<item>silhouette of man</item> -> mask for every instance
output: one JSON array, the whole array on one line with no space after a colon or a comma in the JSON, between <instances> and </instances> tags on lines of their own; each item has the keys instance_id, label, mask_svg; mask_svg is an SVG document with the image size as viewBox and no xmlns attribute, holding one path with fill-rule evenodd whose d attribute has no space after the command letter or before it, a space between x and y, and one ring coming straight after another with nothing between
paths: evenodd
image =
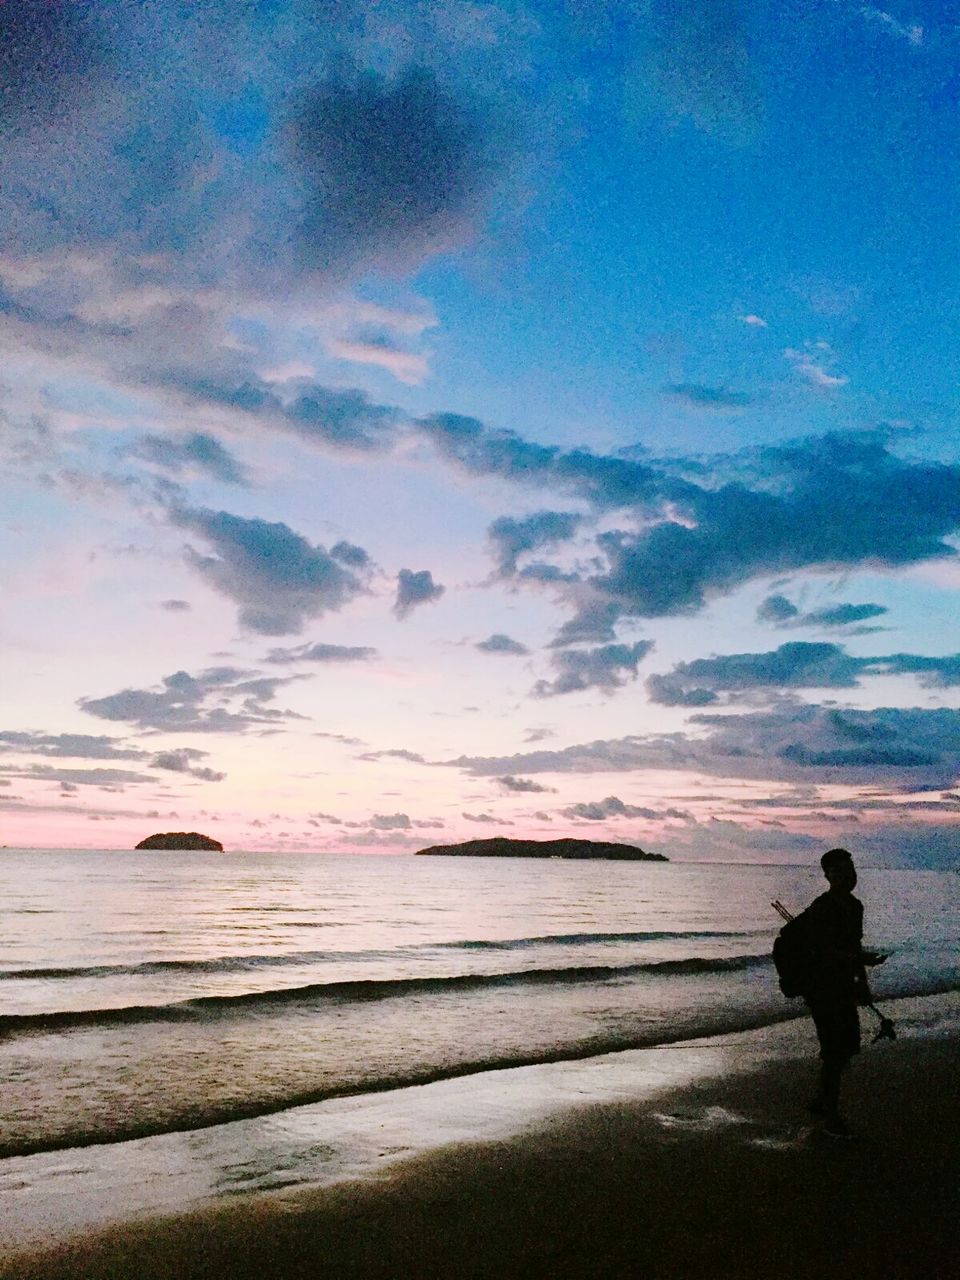
<instances>
[{"instance_id":1,"label":"silhouette of man","mask_svg":"<svg viewBox=\"0 0 960 1280\"><path fill-rule=\"evenodd\" d=\"M825 1118L824 1131L837 1137L850 1137L850 1130L839 1110L841 1076L860 1046L859 1004L873 1004L864 966L881 963L884 957L862 950L863 904L852 894L858 878L850 852L837 847L825 853L820 863L830 887L803 912L809 967L803 994L813 1018L819 1042L821 1063L818 1090L808 1109Z\"/></svg>"}]
</instances>

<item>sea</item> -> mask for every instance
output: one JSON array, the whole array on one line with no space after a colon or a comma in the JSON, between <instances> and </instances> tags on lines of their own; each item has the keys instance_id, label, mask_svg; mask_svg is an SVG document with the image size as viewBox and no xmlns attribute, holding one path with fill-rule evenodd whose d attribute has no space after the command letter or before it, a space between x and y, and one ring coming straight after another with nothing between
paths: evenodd
<instances>
[{"instance_id":1,"label":"sea","mask_svg":"<svg viewBox=\"0 0 960 1280\"><path fill-rule=\"evenodd\" d=\"M0 849L0 1170L19 1157L207 1129L344 1096L358 1097L522 1065L571 1061L764 1026L802 1014L802 1004L780 994L769 953L780 922L771 901L799 910L825 887L818 867L446 857ZM876 1001L954 991L960 986L960 877L953 871L862 869L857 893L866 906L866 942L890 956L872 977Z\"/></svg>"}]
</instances>

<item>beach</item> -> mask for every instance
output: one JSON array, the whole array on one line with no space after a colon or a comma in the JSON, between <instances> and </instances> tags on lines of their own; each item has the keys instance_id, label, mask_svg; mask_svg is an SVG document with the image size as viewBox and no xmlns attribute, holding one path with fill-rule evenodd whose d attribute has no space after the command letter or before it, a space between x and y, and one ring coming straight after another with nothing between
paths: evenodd
<instances>
[{"instance_id":1,"label":"beach","mask_svg":"<svg viewBox=\"0 0 960 1280\"><path fill-rule=\"evenodd\" d=\"M847 1112L857 1136L848 1142L825 1136L804 1110L815 1066L806 1022L702 1042L709 1066L701 1076L676 1087L665 1078L632 1097L597 1102L580 1074L575 1105L566 1094L555 1108L513 1134L486 1141L456 1142L387 1165L383 1170L316 1189L246 1195L201 1210L127 1222L74 1236L52 1248L27 1248L10 1253L0 1272L6 1280L80 1280L111 1277L243 1278L354 1277L769 1277L944 1277L954 1274L958 1245L960 1100L956 1089L957 1035L954 1019L926 1031L916 1021L897 1042L865 1047L846 1084ZM526 1088L522 1069L500 1073L503 1090Z\"/></svg>"}]
</instances>

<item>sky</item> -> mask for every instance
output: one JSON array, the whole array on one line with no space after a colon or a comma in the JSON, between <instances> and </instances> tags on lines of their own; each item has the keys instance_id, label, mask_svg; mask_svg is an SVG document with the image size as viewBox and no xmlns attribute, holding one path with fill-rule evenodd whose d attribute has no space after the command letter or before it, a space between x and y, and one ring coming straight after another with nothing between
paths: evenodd
<instances>
[{"instance_id":1,"label":"sky","mask_svg":"<svg viewBox=\"0 0 960 1280\"><path fill-rule=\"evenodd\" d=\"M960 558L960 424L957 385L960 28L949 6L922 0L881 7L842 0L581 0L531 4L356 0L5 0L0 6L0 532L5 585L0 623L0 842L11 846L128 848L153 831L200 830L239 850L397 853L488 836L617 840L680 859L798 862L841 843L870 865L956 866L960 842Z\"/></svg>"}]
</instances>

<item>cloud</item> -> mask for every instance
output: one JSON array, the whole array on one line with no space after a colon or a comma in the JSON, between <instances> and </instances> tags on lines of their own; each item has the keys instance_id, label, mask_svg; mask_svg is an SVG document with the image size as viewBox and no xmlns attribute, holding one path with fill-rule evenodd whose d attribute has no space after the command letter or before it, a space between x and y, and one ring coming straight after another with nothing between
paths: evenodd
<instances>
[{"instance_id":1,"label":"cloud","mask_svg":"<svg viewBox=\"0 0 960 1280\"><path fill-rule=\"evenodd\" d=\"M617 797L612 795L599 802L577 803L564 808L561 813L566 817L591 821L602 821L612 818L626 817L653 820L668 818L686 818L690 815L678 809L658 810L647 807L627 804Z\"/></svg>"},{"instance_id":2,"label":"cloud","mask_svg":"<svg viewBox=\"0 0 960 1280\"><path fill-rule=\"evenodd\" d=\"M453 94L428 68L410 67L391 81L370 72L347 74L324 81L304 95L288 127L292 153L301 174L306 201L299 229L305 260L328 272L361 259L392 267L411 266L428 254L462 241L480 210L498 135L482 119L475 104Z\"/></svg>"},{"instance_id":3,"label":"cloud","mask_svg":"<svg viewBox=\"0 0 960 1280\"><path fill-rule=\"evenodd\" d=\"M358 340L334 339L329 346L330 353L342 360L379 367L390 373L399 381L409 385L419 385L426 377L429 371L426 357L400 348L384 339L362 341Z\"/></svg>"},{"instance_id":4,"label":"cloud","mask_svg":"<svg viewBox=\"0 0 960 1280\"><path fill-rule=\"evenodd\" d=\"M752 578L797 571L907 565L957 554L948 538L960 528L960 466L904 460L890 451L883 433L835 433L696 463L681 460L659 463L531 444L510 431L490 431L474 419L439 414L417 425L444 455L473 475L496 475L525 484L565 488L591 504L598 514L623 511L625 527L608 529L594 537L597 571L575 571L544 558L535 566L516 570L516 583L547 584L579 610L584 597L616 605L623 616L653 617L696 612L710 596L728 593ZM515 526L523 533L527 520L500 525L499 571L509 576L524 548ZM551 538L560 539L565 529L559 524L549 525Z\"/></svg>"},{"instance_id":5,"label":"cloud","mask_svg":"<svg viewBox=\"0 0 960 1280\"><path fill-rule=\"evenodd\" d=\"M376 655L376 649L362 646L347 646L321 643L317 642L288 648L272 648L263 660L271 664L283 665L300 662L323 663L336 663L368 660Z\"/></svg>"},{"instance_id":6,"label":"cloud","mask_svg":"<svg viewBox=\"0 0 960 1280\"><path fill-rule=\"evenodd\" d=\"M209 753L195 748L179 748L158 753L151 761L152 767L173 772L185 774L204 781L222 781L226 774L198 764L199 760L206 758Z\"/></svg>"},{"instance_id":7,"label":"cloud","mask_svg":"<svg viewBox=\"0 0 960 1280\"><path fill-rule=\"evenodd\" d=\"M651 675L645 684L651 701L668 706L703 706L715 702L721 693L740 694L753 690L774 690L804 688L853 688L866 676L916 675L923 686L944 688L960 684L960 654L935 657L906 654L860 657L849 655L842 646L828 643L791 642L774 651L716 656L678 664L666 675Z\"/></svg>"},{"instance_id":8,"label":"cloud","mask_svg":"<svg viewBox=\"0 0 960 1280\"><path fill-rule=\"evenodd\" d=\"M197 535L211 545L216 554L209 557L187 548L187 560L213 588L239 605L239 622L248 629L268 636L300 632L308 620L339 609L367 590L364 582L351 571L355 558L350 544L337 544L347 549L346 553L315 546L281 522L269 522L206 509L172 508L169 518L175 526Z\"/></svg>"},{"instance_id":9,"label":"cloud","mask_svg":"<svg viewBox=\"0 0 960 1280\"><path fill-rule=\"evenodd\" d=\"M266 427L280 428L313 443L346 453L369 453L385 449L394 442L399 415L395 408L375 403L362 391L331 389L305 379L291 379L281 390L246 370L242 377L231 378L170 371L143 375L145 381L198 406L214 407L261 422Z\"/></svg>"},{"instance_id":10,"label":"cloud","mask_svg":"<svg viewBox=\"0 0 960 1280\"><path fill-rule=\"evenodd\" d=\"M545 793L554 790L530 779L522 778L511 775L504 775L495 780L505 792L517 794L526 794Z\"/></svg>"},{"instance_id":11,"label":"cloud","mask_svg":"<svg viewBox=\"0 0 960 1280\"><path fill-rule=\"evenodd\" d=\"M180 599L169 599L161 602L160 607L169 612L186 612L191 610L192 606L188 601Z\"/></svg>"},{"instance_id":12,"label":"cloud","mask_svg":"<svg viewBox=\"0 0 960 1280\"><path fill-rule=\"evenodd\" d=\"M749 326L759 328L768 328L767 321L758 315L754 314L747 314L740 317L743 323Z\"/></svg>"},{"instance_id":13,"label":"cloud","mask_svg":"<svg viewBox=\"0 0 960 1280\"><path fill-rule=\"evenodd\" d=\"M494 633L485 640L476 643L474 647L481 652L496 654L513 655L525 655L530 652L523 644L502 633Z\"/></svg>"},{"instance_id":14,"label":"cloud","mask_svg":"<svg viewBox=\"0 0 960 1280\"><path fill-rule=\"evenodd\" d=\"M398 619L405 619L413 609L423 604L437 601L445 592L444 586L434 583L430 570L413 571L401 568L397 576L397 592L393 610Z\"/></svg>"},{"instance_id":15,"label":"cloud","mask_svg":"<svg viewBox=\"0 0 960 1280\"><path fill-rule=\"evenodd\" d=\"M789 348L784 350L784 357L792 363L796 371L815 386L824 390L838 389L848 384L849 377L829 373L829 366L833 364L834 357L829 345L823 341L807 345L801 350Z\"/></svg>"},{"instance_id":16,"label":"cloud","mask_svg":"<svg viewBox=\"0 0 960 1280\"><path fill-rule=\"evenodd\" d=\"M864 661L847 655L841 646L823 643L792 642L770 652L726 655L677 664L667 675L651 675L646 682L650 701L669 706L696 706L715 701L718 691L741 691L760 688L776 689L789 688L854 687L864 668Z\"/></svg>"},{"instance_id":17,"label":"cloud","mask_svg":"<svg viewBox=\"0 0 960 1280\"><path fill-rule=\"evenodd\" d=\"M510 826L514 824L506 820L497 818L487 813L472 814L464 811L461 815L464 820L482 824L493 825Z\"/></svg>"},{"instance_id":18,"label":"cloud","mask_svg":"<svg viewBox=\"0 0 960 1280\"><path fill-rule=\"evenodd\" d=\"M770 622L777 626L790 626L845 627L884 615L888 610L885 606L869 603L860 604L842 603L803 613L783 595L773 595L764 600L757 611L757 620L763 622Z\"/></svg>"},{"instance_id":19,"label":"cloud","mask_svg":"<svg viewBox=\"0 0 960 1280\"><path fill-rule=\"evenodd\" d=\"M919 24L906 25L888 13L873 6L867 5L860 8L860 12L868 21L878 25L891 34L906 41L917 48L923 44L924 34L924 27Z\"/></svg>"},{"instance_id":20,"label":"cloud","mask_svg":"<svg viewBox=\"0 0 960 1280\"><path fill-rule=\"evenodd\" d=\"M68 791L75 791L78 786L94 786L110 790L120 790L131 784L156 783L156 778L150 775L129 770L113 768L90 768L84 769L35 764L24 766L18 766L5 769L8 776L47 782L58 783Z\"/></svg>"},{"instance_id":21,"label":"cloud","mask_svg":"<svg viewBox=\"0 0 960 1280\"><path fill-rule=\"evenodd\" d=\"M412 763L422 764L427 763L422 755L403 749L389 749L386 750L367 752L357 758L363 761L368 762L375 762L383 758L397 758Z\"/></svg>"},{"instance_id":22,"label":"cloud","mask_svg":"<svg viewBox=\"0 0 960 1280\"><path fill-rule=\"evenodd\" d=\"M138 760L145 759L149 753L141 750L120 745L121 740L101 735L92 735L65 733L59 734L19 731L1 731L0 736L0 752L14 752L51 757L95 759L121 759Z\"/></svg>"},{"instance_id":23,"label":"cloud","mask_svg":"<svg viewBox=\"0 0 960 1280\"><path fill-rule=\"evenodd\" d=\"M224 483L245 486L249 484L246 470L216 438L205 433L196 432L181 438L157 435L146 435L129 448L129 454L178 475L186 470L200 472Z\"/></svg>"},{"instance_id":24,"label":"cloud","mask_svg":"<svg viewBox=\"0 0 960 1280\"><path fill-rule=\"evenodd\" d=\"M904 462L891 455L880 441L872 437L830 436L762 451L756 461L759 484L752 488L743 480L688 492L679 510L688 512L687 520L664 518L638 534L614 531L599 535L597 542L608 561L608 571L588 580L598 593L620 604L624 613L650 617L694 611L702 607L708 594L725 593L760 573L779 573L806 568L837 568L862 564L898 566L956 553L944 538L960 525L960 467Z\"/></svg>"},{"instance_id":25,"label":"cloud","mask_svg":"<svg viewBox=\"0 0 960 1280\"><path fill-rule=\"evenodd\" d=\"M550 643L550 647L555 648L573 644L589 642L611 642L615 640L615 626L621 615L620 606L613 602L600 600L595 600L581 604L575 616L563 624L555 637Z\"/></svg>"},{"instance_id":26,"label":"cloud","mask_svg":"<svg viewBox=\"0 0 960 1280\"><path fill-rule=\"evenodd\" d=\"M562 650L553 654L552 663L558 674L554 681L539 680L534 687L534 697L549 697L596 688L608 693L624 685L628 679L636 677L638 664L653 646L653 641L641 641L632 645L616 644L602 646L594 649Z\"/></svg>"},{"instance_id":27,"label":"cloud","mask_svg":"<svg viewBox=\"0 0 960 1280\"><path fill-rule=\"evenodd\" d=\"M369 824L372 829L380 831L401 830L409 830L412 824L409 816L403 813L397 813L390 815L375 814Z\"/></svg>"},{"instance_id":28,"label":"cloud","mask_svg":"<svg viewBox=\"0 0 960 1280\"><path fill-rule=\"evenodd\" d=\"M757 609L757 620L763 622L771 622L777 625L782 625L800 616L800 611L792 602L782 595L773 595L765 599Z\"/></svg>"},{"instance_id":29,"label":"cloud","mask_svg":"<svg viewBox=\"0 0 960 1280\"><path fill-rule=\"evenodd\" d=\"M195 677L181 670L163 678L159 689L127 689L99 698L81 698L76 705L89 714L112 721L124 721L146 730L241 733L251 728L276 725L294 717L295 713L268 706L274 699L278 688L302 677L269 678L257 677L256 673L229 667L207 668ZM233 703L239 709L231 710L224 703Z\"/></svg>"},{"instance_id":30,"label":"cloud","mask_svg":"<svg viewBox=\"0 0 960 1280\"><path fill-rule=\"evenodd\" d=\"M520 519L502 517L493 522L488 531L488 535L493 546L499 570L502 574L509 575L516 572L518 559L522 554L569 540L577 530L582 518L574 513L542 511Z\"/></svg>"},{"instance_id":31,"label":"cloud","mask_svg":"<svg viewBox=\"0 0 960 1280\"><path fill-rule=\"evenodd\" d=\"M446 763L474 777L552 773L582 775L649 771L690 772L722 777L811 784L888 785L907 792L928 788L949 789L960 772L960 711L944 708L879 708L873 711L845 710L811 704L790 704L759 712L694 715L689 732L640 735L493 757L461 756Z\"/></svg>"},{"instance_id":32,"label":"cloud","mask_svg":"<svg viewBox=\"0 0 960 1280\"><path fill-rule=\"evenodd\" d=\"M748 407L752 399L745 393L699 384L685 384L671 384L664 388L664 393L693 410L721 413L739 412Z\"/></svg>"}]
</instances>

